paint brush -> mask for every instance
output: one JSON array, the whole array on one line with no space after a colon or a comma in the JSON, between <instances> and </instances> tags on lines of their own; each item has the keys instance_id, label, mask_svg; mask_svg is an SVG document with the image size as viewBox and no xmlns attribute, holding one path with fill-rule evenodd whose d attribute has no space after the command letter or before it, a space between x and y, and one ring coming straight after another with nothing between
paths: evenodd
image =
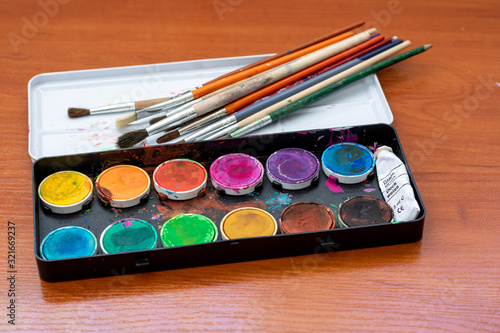
<instances>
[{"instance_id":1,"label":"paint brush","mask_svg":"<svg viewBox=\"0 0 500 333\"><path fill-rule=\"evenodd\" d=\"M171 130L167 130L165 134L158 138L157 137L156 143L160 144L168 142L178 138L183 135L187 134L200 128L209 125L214 122L221 118L225 117L227 115L225 109L220 109L211 112L201 117L192 120L175 129Z\"/></svg>"},{"instance_id":2,"label":"paint brush","mask_svg":"<svg viewBox=\"0 0 500 333\"><path fill-rule=\"evenodd\" d=\"M68 117L74 118L97 114L121 112L132 112L117 120L117 127L121 128L134 121L142 119L151 116L153 112L165 109L161 105L157 108L152 108L140 113L136 113L131 111L138 111L171 99L172 97L161 98L145 100L134 102L126 102L107 105L94 108L78 108L74 107L68 108ZM284 56L296 52L334 37L358 28L365 23L362 21L342 28L331 33L291 49L260 60L206 82L196 88L207 85L232 75ZM189 91L179 95L188 94Z\"/></svg>"},{"instance_id":3,"label":"paint brush","mask_svg":"<svg viewBox=\"0 0 500 333\"><path fill-rule=\"evenodd\" d=\"M229 73L222 75L175 97L176 101L171 101L167 104L159 102L143 108L129 111L136 111L117 119L116 124L117 128L122 128L134 121L151 116L151 111L165 110L185 103L194 99L199 99L208 92L199 90L203 87L208 91L214 92L225 86L239 82L241 77L249 77L255 75L251 73L260 73L277 65L291 60L304 54L312 52L323 45L327 45L346 38L355 34L351 30L362 26L365 22L359 22L346 27L297 47L291 50L260 60ZM152 124L166 117L166 115L154 119L151 123ZM259 66L256 70L252 68ZM279 59L286 56L288 58ZM292 52L295 55L291 56ZM222 81L227 80L227 83Z\"/></svg>"},{"instance_id":4,"label":"paint brush","mask_svg":"<svg viewBox=\"0 0 500 333\"><path fill-rule=\"evenodd\" d=\"M276 59L284 56L298 51L331 38L342 34L360 27L366 22L361 21L354 24L345 27L323 36L315 39L306 43L289 50L278 53L260 60L238 69L228 73L222 75L205 83L208 84L218 80L251 68L264 63L269 62Z\"/></svg>"},{"instance_id":5,"label":"paint brush","mask_svg":"<svg viewBox=\"0 0 500 333\"><path fill-rule=\"evenodd\" d=\"M248 78L241 81L240 81L227 86L199 98L183 104L177 108L171 109L172 110L167 110L163 115L156 117L150 120L150 125L152 125L157 122L166 118L186 108L187 107L221 93L227 90L249 81L252 78ZM260 75L262 74L257 74Z\"/></svg>"},{"instance_id":6,"label":"paint brush","mask_svg":"<svg viewBox=\"0 0 500 333\"><path fill-rule=\"evenodd\" d=\"M207 82L193 89L197 89L210 84L214 83L219 80L224 79L234 74L238 74L252 68L272 61L291 54L305 49L333 38L334 37L348 33L354 35L351 31L363 25L365 22L359 22L352 25L345 27L334 32L321 37L287 51L265 58L231 72L218 77ZM116 126L120 128L125 126L134 121L149 116L148 109L143 111L144 115L138 114L129 114L117 120ZM154 118L150 122L151 125L167 117L166 115ZM185 94L189 94L189 91L179 95L180 103L172 105L172 107L183 104L184 102L181 97ZM158 104L157 107L164 108L163 104Z\"/></svg>"},{"instance_id":7,"label":"paint brush","mask_svg":"<svg viewBox=\"0 0 500 333\"><path fill-rule=\"evenodd\" d=\"M211 111L219 108L255 91L323 60L336 54L346 50L369 39L371 35L375 33L377 29L370 29L354 36L350 37L301 57L290 62L283 66L269 70L266 74L252 79L244 84L235 87L217 95L200 102L172 116L162 120L152 125L145 129L131 132L123 135L118 139L117 145L121 148L128 148L140 142L150 136L168 128L172 124L181 120L185 122L189 120L203 115Z\"/></svg>"},{"instance_id":8,"label":"paint brush","mask_svg":"<svg viewBox=\"0 0 500 333\"><path fill-rule=\"evenodd\" d=\"M237 124L246 118L260 111L272 106L301 92L345 71L354 66L368 60L377 55L398 45L404 41L398 40L390 41L390 43L386 43L382 46L375 49L370 52L359 55L353 59L349 56L350 60L325 72L321 71L321 74L312 77L305 81L275 95L269 97L257 105L253 105L236 113L229 120L230 116L225 122L219 121L221 126L218 130L215 123L209 126L205 129L198 131L184 139L185 142L204 140L209 140L222 137L235 130L235 128L229 125Z\"/></svg>"},{"instance_id":9,"label":"paint brush","mask_svg":"<svg viewBox=\"0 0 500 333\"><path fill-rule=\"evenodd\" d=\"M239 137L277 121L281 118L318 100L334 92L367 76L374 74L379 71L414 56L427 50L433 46L430 43L380 62L373 65L360 71L319 89L309 95L298 99L293 102L283 106L278 109L251 122L228 135L233 138Z\"/></svg>"},{"instance_id":10,"label":"paint brush","mask_svg":"<svg viewBox=\"0 0 500 333\"><path fill-rule=\"evenodd\" d=\"M128 102L118 103L87 109L89 108L78 108L74 107L68 108L68 116L71 118L75 118L99 114L104 114L122 112L126 112L135 111L149 107L168 100L172 97L168 97L166 98L161 98L132 102ZM151 109L151 112L156 112L160 111L160 109Z\"/></svg>"},{"instance_id":11,"label":"paint brush","mask_svg":"<svg viewBox=\"0 0 500 333\"><path fill-rule=\"evenodd\" d=\"M300 91L284 100L280 100L276 103L250 116L235 124L231 125L231 128L226 129L226 133L231 133L265 116L278 109L283 107L320 89L335 82L370 66L398 52L412 44L408 41L405 41L374 56L333 76L320 82L313 86Z\"/></svg>"},{"instance_id":12,"label":"paint brush","mask_svg":"<svg viewBox=\"0 0 500 333\"><path fill-rule=\"evenodd\" d=\"M338 54L306 68L296 73L286 77L276 82L227 105L218 111L219 117L231 115L236 112L236 114L228 119L222 119L218 122L200 130L195 134L190 135L184 141L190 141L202 136L207 133L216 129L218 125L227 124L227 121L237 122L239 117L245 117L258 111L269 105L269 98L265 103L251 104L263 98L268 98L282 88L289 89L298 84L304 79L327 66L335 66L331 64L336 64L351 60L354 55L358 56L367 53L375 47L391 42L391 39L384 40L383 36L377 35L364 42ZM157 143L162 143L176 138L174 130L157 139ZM182 128L177 132L179 137L188 132L186 129ZM195 129L190 126L189 130Z\"/></svg>"},{"instance_id":13,"label":"paint brush","mask_svg":"<svg viewBox=\"0 0 500 333\"><path fill-rule=\"evenodd\" d=\"M355 32L349 31L298 51L259 65L213 82L188 91L180 96L152 106L149 108L155 108L162 107L166 109L179 105L191 100L199 98L209 93L220 89L228 85L238 82L242 80L270 70L274 68L326 47L339 42L353 36ZM148 110L148 108L143 110Z\"/></svg>"}]
</instances>

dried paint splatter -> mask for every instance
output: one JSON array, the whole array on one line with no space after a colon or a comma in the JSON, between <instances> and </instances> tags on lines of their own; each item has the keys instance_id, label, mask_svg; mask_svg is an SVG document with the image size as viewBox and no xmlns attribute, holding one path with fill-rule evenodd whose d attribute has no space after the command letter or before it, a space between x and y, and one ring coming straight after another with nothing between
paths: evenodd
<instances>
[{"instance_id":1,"label":"dried paint splatter","mask_svg":"<svg viewBox=\"0 0 500 333\"><path fill-rule=\"evenodd\" d=\"M346 130L340 130L340 135L339 135L335 137L338 140L334 141L334 134L333 130L331 130L332 134L328 143L326 146L328 147L334 144L342 142L354 142L354 143L358 141L358 135L354 133L353 133L348 129Z\"/></svg>"},{"instance_id":2,"label":"dried paint splatter","mask_svg":"<svg viewBox=\"0 0 500 333\"><path fill-rule=\"evenodd\" d=\"M265 202L266 206L269 210L277 209L281 206L288 206L290 203L292 199L292 195L285 193L275 192L273 197L272 197L268 200Z\"/></svg>"},{"instance_id":3,"label":"dried paint splatter","mask_svg":"<svg viewBox=\"0 0 500 333\"><path fill-rule=\"evenodd\" d=\"M335 227L333 228L337 229L342 227L341 226L339 222L337 221L339 221L338 216L338 206L334 204L330 204L331 207L333 207L332 212L334 213L336 224L335 222Z\"/></svg>"},{"instance_id":4,"label":"dried paint splatter","mask_svg":"<svg viewBox=\"0 0 500 333\"><path fill-rule=\"evenodd\" d=\"M153 213L153 216L152 214L151 220L160 220L163 215L162 213Z\"/></svg>"},{"instance_id":5,"label":"dried paint splatter","mask_svg":"<svg viewBox=\"0 0 500 333\"><path fill-rule=\"evenodd\" d=\"M344 193L343 189L340 186L337 182L337 178L330 175L325 183L325 184L332 192L337 193Z\"/></svg>"},{"instance_id":6,"label":"dried paint splatter","mask_svg":"<svg viewBox=\"0 0 500 333\"><path fill-rule=\"evenodd\" d=\"M370 193L376 191L376 189L375 188L371 188L371 185L369 183L365 183L364 186L366 187L363 191L367 193Z\"/></svg>"},{"instance_id":7,"label":"dried paint splatter","mask_svg":"<svg viewBox=\"0 0 500 333\"><path fill-rule=\"evenodd\" d=\"M158 213L153 213L153 216L150 218L153 220L162 220L163 217L170 211L167 207L160 205L158 205L154 206L158 209Z\"/></svg>"}]
</instances>

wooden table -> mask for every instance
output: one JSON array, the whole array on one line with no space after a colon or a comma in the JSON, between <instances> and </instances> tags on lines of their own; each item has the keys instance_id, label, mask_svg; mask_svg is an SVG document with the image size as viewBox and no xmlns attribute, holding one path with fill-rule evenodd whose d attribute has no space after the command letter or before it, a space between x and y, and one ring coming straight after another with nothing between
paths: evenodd
<instances>
[{"instance_id":1,"label":"wooden table","mask_svg":"<svg viewBox=\"0 0 500 333\"><path fill-rule=\"evenodd\" d=\"M242 0L168 1L25 0L21 1L2 1L0 45L1 152L0 157L2 245L0 331L12 329L8 321L10 300L15 299L15 328L30 332L55 331L278 331L500 331L499 210L500 114L498 110L500 92L499 59L500 7L496 1L411 1L407 0L347 1L246 1ZM271 53L288 49L360 20L387 36L395 35L412 41L414 46L431 43L435 46L424 54L379 73L379 78L394 116L393 124L398 132L427 211L423 239L418 243L277 259L58 283L47 283L39 280L33 248L33 229L31 160L28 154L28 110L27 85L30 78L41 73ZM10 285L7 260L8 221L15 223L15 295L9 296Z\"/></svg>"}]
</instances>

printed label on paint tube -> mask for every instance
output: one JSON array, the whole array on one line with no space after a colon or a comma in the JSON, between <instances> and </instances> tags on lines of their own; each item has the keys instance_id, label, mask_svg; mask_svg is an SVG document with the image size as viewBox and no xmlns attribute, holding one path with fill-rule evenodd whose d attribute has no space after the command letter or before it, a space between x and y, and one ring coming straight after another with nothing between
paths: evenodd
<instances>
[{"instance_id":1,"label":"printed label on paint tube","mask_svg":"<svg viewBox=\"0 0 500 333\"><path fill-rule=\"evenodd\" d=\"M412 220L416 218L420 212L420 208L417 201L405 166L401 160L393 153L391 148L386 146L382 146L375 151L376 165L376 171L380 188L385 200L392 208L394 212L394 217L395 221L400 222Z\"/></svg>"}]
</instances>

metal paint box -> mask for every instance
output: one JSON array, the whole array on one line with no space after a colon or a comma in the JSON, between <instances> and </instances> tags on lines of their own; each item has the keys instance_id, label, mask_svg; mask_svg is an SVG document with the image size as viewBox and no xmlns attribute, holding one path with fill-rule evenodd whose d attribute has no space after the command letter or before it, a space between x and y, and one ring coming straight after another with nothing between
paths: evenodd
<instances>
[{"instance_id":1,"label":"metal paint box","mask_svg":"<svg viewBox=\"0 0 500 333\"><path fill-rule=\"evenodd\" d=\"M339 142L355 142L368 146L388 145L406 165L421 212L416 220L399 223L335 229L323 231L292 234L284 234L279 231L276 236L223 240L220 231L217 240L211 243L165 248L158 242L158 246L151 250L106 255L100 249L94 256L59 260L43 260L39 250L41 241L51 231L64 226L78 226L91 230L98 238L109 224L125 218L135 218L149 221L158 231L167 219L181 213L196 213L205 215L215 222L218 228L223 217L232 210L242 207L251 206L265 209L277 219L282 211L289 205L301 201L312 201L324 204L336 213L339 205L350 197L365 194L383 198L375 176L360 184L340 185L344 193L335 193L325 184L328 178L321 172L319 182L303 190L288 191L273 187L266 176L260 192L238 197L224 195L216 192L209 182L205 196L185 201L161 201L156 191L151 191L149 199L132 208L117 209L101 204L99 200L93 200L90 209L66 215L53 214L44 210L35 189L33 193L34 203L34 234L35 254L40 276L43 280L51 282L165 270L171 269L291 256L413 242L421 240L425 216L425 209L406 161L402 147L394 127L384 124L363 126L261 135L234 139L156 146L101 152L40 158L33 164L33 188L37 189L41 181L49 174L63 170L75 170L86 174L93 180L105 169L118 164L131 164L141 167L151 175L156 167L167 159L184 158L195 160L208 168L215 159L225 154L239 152L254 156L264 164L267 158L278 149L293 147L302 148L310 151L319 157L329 145Z\"/></svg>"}]
</instances>

